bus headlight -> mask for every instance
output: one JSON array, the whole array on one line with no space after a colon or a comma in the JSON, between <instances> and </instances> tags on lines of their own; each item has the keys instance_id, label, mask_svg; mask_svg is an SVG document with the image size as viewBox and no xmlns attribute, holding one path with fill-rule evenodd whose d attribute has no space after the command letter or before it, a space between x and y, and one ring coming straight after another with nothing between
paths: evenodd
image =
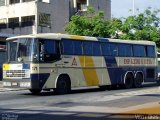
<instances>
[{"instance_id":1,"label":"bus headlight","mask_svg":"<svg viewBox=\"0 0 160 120\"><path fill-rule=\"evenodd\" d=\"M11 82L3 82L3 86L9 87L10 85L11 87Z\"/></svg>"},{"instance_id":2,"label":"bus headlight","mask_svg":"<svg viewBox=\"0 0 160 120\"><path fill-rule=\"evenodd\" d=\"M29 82L20 82L20 87L27 87L27 88L31 87L31 83Z\"/></svg>"}]
</instances>

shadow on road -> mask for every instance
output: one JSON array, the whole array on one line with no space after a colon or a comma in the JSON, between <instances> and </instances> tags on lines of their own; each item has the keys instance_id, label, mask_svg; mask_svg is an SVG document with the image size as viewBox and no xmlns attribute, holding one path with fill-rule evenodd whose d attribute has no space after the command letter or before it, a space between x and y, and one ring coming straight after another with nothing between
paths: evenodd
<instances>
[{"instance_id":1,"label":"shadow on road","mask_svg":"<svg viewBox=\"0 0 160 120\"><path fill-rule=\"evenodd\" d=\"M115 85L112 86L108 86L105 88L92 88L78 89L75 90L75 89L70 92L69 94L73 94L84 93L90 93L94 92L107 91L112 91L119 90L117 91L123 90L127 90L123 88L123 87ZM37 95L33 95L33 94L29 92L22 95L26 95L41 96L51 96L56 95L56 96L58 95L53 92L55 91L42 91L41 93ZM128 90L140 90L146 88L154 87L158 87L159 85L156 83L146 83L140 88L133 88Z\"/></svg>"},{"instance_id":2,"label":"shadow on road","mask_svg":"<svg viewBox=\"0 0 160 120\"><path fill-rule=\"evenodd\" d=\"M1 109L0 112L0 119L3 120L134 120L138 117L140 117L140 115L128 114L119 114L103 113L99 113L83 112L67 111L55 110L57 111L51 110L46 110L42 108L41 110L37 110L23 109Z\"/></svg>"}]
</instances>

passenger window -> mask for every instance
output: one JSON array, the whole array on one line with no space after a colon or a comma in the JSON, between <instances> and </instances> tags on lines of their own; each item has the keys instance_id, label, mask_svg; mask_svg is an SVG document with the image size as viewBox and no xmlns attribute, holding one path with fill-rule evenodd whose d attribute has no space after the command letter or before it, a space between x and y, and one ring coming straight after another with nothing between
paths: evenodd
<instances>
[{"instance_id":1,"label":"passenger window","mask_svg":"<svg viewBox=\"0 0 160 120\"><path fill-rule=\"evenodd\" d=\"M118 55L117 46L116 44L110 44L110 50L111 56L117 56Z\"/></svg>"},{"instance_id":2,"label":"passenger window","mask_svg":"<svg viewBox=\"0 0 160 120\"><path fill-rule=\"evenodd\" d=\"M102 53L103 56L109 56L110 54L110 47L108 43L101 43Z\"/></svg>"},{"instance_id":3,"label":"passenger window","mask_svg":"<svg viewBox=\"0 0 160 120\"><path fill-rule=\"evenodd\" d=\"M72 55L74 51L73 50L73 44L72 40L64 40L62 41L63 47L63 53L67 55Z\"/></svg>"},{"instance_id":4,"label":"passenger window","mask_svg":"<svg viewBox=\"0 0 160 120\"><path fill-rule=\"evenodd\" d=\"M82 54L87 55L92 55L93 52L92 47L92 42L83 42L83 47L84 53Z\"/></svg>"},{"instance_id":5,"label":"passenger window","mask_svg":"<svg viewBox=\"0 0 160 120\"><path fill-rule=\"evenodd\" d=\"M135 58L136 57L144 57L145 55L145 47L141 45L133 45L133 50Z\"/></svg>"},{"instance_id":6,"label":"passenger window","mask_svg":"<svg viewBox=\"0 0 160 120\"><path fill-rule=\"evenodd\" d=\"M132 46L131 45L123 44L119 44L118 47L118 55L124 57L128 57L126 56L130 57L133 56L132 53Z\"/></svg>"},{"instance_id":7,"label":"passenger window","mask_svg":"<svg viewBox=\"0 0 160 120\"><path fill-rule=\"evenodd\" d=\"M82 55L82 42L80 41L75 41L77 40L73 41L73 50L75 55Z\"/></svg>"},{"instance_id":8,"label":"passenger window","mask_svg":"<svg viewBox=\"0 0 160 120\"><path fill-rule=\"evenodd\" d=\"M146 53L148 57L155 57L155 51L154 46L147 46L147 49Z\"/></svg>"},{"instance_id":9,"label":"passenger window","mask_svg":"<svg viewBox=\"0 0 160 120\"><path fill-rule=\"evenodd\" d=\"M93 42L93 56L100 56L101 55L100 44L99 42Z\"/></svg>"},{"instance_id":10,"label":"passenger window","mask_svg":"<svg viewBox=\"0 0 160 120\"><path fill-rule=\"evenodd\" d=\"M39 45L40 57L40 61L43 62L52 62L53 61L61 59L60 58L59 43L58 41L50 40L40 40Z\"/></svg>"}]
</instances>

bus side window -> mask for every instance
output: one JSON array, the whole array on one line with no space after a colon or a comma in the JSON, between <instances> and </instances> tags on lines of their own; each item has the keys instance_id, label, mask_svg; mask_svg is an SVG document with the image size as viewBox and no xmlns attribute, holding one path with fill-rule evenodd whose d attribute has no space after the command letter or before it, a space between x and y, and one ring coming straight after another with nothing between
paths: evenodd
<instances>
[{"instance_id":1,"label":"bus side window","mask_svg":"<svg viewBox=\"0 0 160 120\"><path fill-rule=\"evenodd\" d=\"M146 46L146 56L149 57L155 57L156 55L155 54L155 50L154 46Z\"/></svg>"},{"instance_id":2,"label":"bus side window","mask_svg":"<svg viewBox=\"0 0 160 120\"><path fill-rule=\"evenodd\" d=\"M117 51L118 47L117 49L117 44L112 43L111 45L110 43L110 52L111 56L118 56L118 49Z\"/></svg>"},{"instance_id":3,"label":"bus side window","mask_svg":"<svg viewBox=\"0 0 160 120\"><path fill-rule=\"evenodd\" d=\"M45 40L42 42L40 42L40 61L43 62L52 62L56 60L59 60L60 58L59 43L58 41L50 40Z\"/></svg>"}]
</instances>

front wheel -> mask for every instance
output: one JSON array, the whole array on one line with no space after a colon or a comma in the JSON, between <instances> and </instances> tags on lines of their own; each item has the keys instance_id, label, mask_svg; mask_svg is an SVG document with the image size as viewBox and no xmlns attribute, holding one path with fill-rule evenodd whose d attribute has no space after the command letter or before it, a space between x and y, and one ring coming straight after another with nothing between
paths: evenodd
<instances>
[{"instance_id":1,"label":"front wheel","mask_svg":"<svg viewBox=\"0 0 160 120\"><path fill-rule=\"evenodd\" d=\"M56 94L65 94L70 92L71 88L71 86L69 78L64 76L62 76L58 78L57 85L55 91Z\"/></svg>"}]
</instances>

